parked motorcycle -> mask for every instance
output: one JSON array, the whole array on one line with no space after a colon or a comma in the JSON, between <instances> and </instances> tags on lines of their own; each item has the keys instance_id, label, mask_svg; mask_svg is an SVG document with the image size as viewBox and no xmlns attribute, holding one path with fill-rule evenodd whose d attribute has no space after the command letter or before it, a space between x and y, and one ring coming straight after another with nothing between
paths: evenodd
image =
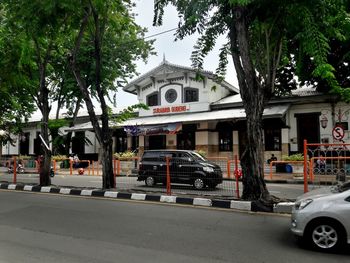
<instances>
[{"instance_id":1,"label":"parked motorcycle","mask_svg":"<svg viewBox=\"0 0 350 263\"><path fill-rule=\"evenodd\" d=\"M51 166L50 169L50 177L54 177L55 175L53 166Z\"/></svg>"},{"instance_id":2,"label":"parked motorcycle","mask_svg":"<svg viewBox=\"0 0 350 263\"><path fill-rule=\"evenodd\" d=\"M19 173L23 173L25 172L25 168L22 166L24 165L18 164L16 166L16 172ZM8 173L13 173L14 171L13 166L9 166L8 169Z\"/></svg>"}]
</instances>

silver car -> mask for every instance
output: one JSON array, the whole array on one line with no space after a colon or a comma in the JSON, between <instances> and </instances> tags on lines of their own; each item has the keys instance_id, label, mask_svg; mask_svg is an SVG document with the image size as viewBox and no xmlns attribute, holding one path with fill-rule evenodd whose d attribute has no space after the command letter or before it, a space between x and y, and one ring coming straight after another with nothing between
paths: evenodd
<instances>
[{"instance_id":1,"label":"silver car","mask_svg":"<svg viewBox=\"0 0 350 263\"><path fill-rule=\"evenodd\" d=\"M335 186L311 191L299 197L296 201L292 211L291 230L294 234L302 238L306 243L316 249L326 251L333 251L343 247L346 243L350 245L350 182L344 184Z\"/></svg>"}]
</instances>

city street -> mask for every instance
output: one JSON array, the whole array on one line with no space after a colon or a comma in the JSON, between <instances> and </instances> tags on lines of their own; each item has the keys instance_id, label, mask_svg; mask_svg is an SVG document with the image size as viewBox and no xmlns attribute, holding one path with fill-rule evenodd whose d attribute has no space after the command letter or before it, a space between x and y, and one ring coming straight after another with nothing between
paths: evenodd
<instances>
[{"instance_id":1,"label":"city street","mask_svg":"<svg viewBox=\"0 0 350 263\"><path fill-rule=\"evenodd\" d=\"M294 262L298 257L304 262L316 262L320 263L347 262L350 254L343 255L325 254L299 248L289 230L290 217L262 214L252 214L218 210L125 201L61 196L18 192L0 191L0 262L85 262L230 262Z\"/></svg>"}]
</instances>

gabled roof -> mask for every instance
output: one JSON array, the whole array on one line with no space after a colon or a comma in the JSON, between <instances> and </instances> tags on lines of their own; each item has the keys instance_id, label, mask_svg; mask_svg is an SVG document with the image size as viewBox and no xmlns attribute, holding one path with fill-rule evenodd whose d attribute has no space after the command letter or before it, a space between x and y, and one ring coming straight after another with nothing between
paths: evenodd
<instances>
[{"instance_id":1,"label":"gabled roof","mask_svg":"<svg viewBox=\"0 0 350 263\"><path fill-rule=\"evenodd\" d=\"M270 100L270 103L274 102L285 101L293 101L296 99L300 100L302 98L317 96L328 95L321 92L317 91L315 87L302 87L291 91L291 94L280 97L274 97L274 98ZM228 108L226 107L241 106L242 104L242 99L240 94L234 94L221 99L217 101L212 103L211 106L213 109L224 108L222 107Z\"/></svg>"},{"instance_id":2,"label":"gabled roof","mask_svg":"<svg viewBox=\"0 0 350 263\"><path fill-rule=\"evenodd\" d=\"M155 77L157 75L176 72L191 72L196 73L197 71L196 69L189 67L182 66L170 63L167 60L163 59L162 63L158 66L128 83L123 89L125 91L133 94L137 94L137 86L142 86L146 81L148 82L151 77ZM221 81L220 85L236 93L239 93L239 89L235 87L229 83L225 81ZM203 70L199 72L202 74L202 75L215 80L216 75L213 72L209 71Z\"/></svg>"}]
</instances>

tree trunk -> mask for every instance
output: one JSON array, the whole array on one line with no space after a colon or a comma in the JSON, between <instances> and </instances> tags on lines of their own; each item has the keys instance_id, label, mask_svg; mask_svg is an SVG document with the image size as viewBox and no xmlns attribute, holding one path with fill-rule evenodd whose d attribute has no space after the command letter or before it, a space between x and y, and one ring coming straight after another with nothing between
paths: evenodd
<instances>
[{"instance_id":1,"label":"tree trunk","mask_svg":"<svg viewBox=\"0 0 350 263\"><path fill-rule=\"evenodd\" d=\"M112 148L112 142L113 141L109 140L102 144L102 161L103 181L103 188L106 189L114 188L115 186L115 180L113 170L113 160L112 155L113 157Z\"/></svg>"},{"instance_id":2,"label":"tree trunk","mask_svg":"<svg viewBox=\"0 0 350 263\"><path fill-rule=\"evenodd\" d=\"M260 115L254 111L249 112L248 108L258 107L255 105L249 105L249 103L246 103L247 125L247 144L243 153L241 157L241 164L243 171L243 190L242 199L247 200L267 200L269 196L264 179L264 173L263 142L262 115L262 111Z\"/></svg>"},{"instance_id":3,"label":"tree trunk","mask_svg":"<svg viewBox=\"0 0 350 263\"><path fill-rule=\"evenodd\" d=\"M41 90L41 96L42 94L40 105L41 105L40 109L42 113L41 134L41 135L45 142L48 147L49 145L49 140L48 127L49 115L50 109L48 103L48 91L46 87L42 87ZM41 143L44 153L43 157L40 163L40 185L43 186L47 186L51 185L50 171L51 165L51 153L50 149L47 149L43 142Z\"/></svg>"},{"instance_id":4,"label":"tree trunk","mask_svg":"<svg viewBox=\"0 0 350 263\"><path fill-rule=\"evenodd\" d=\"M241 158L241 164L243 171L243 192L242 199L247 200L261 200L265 201L269 198L269 194L264 181L263 140L262 118L266 99L266 96L264 88L259 82L257 78L255 68L251 59L249 48L249 40L247 22L247 10L243 7L236 7L232 9L233 17L230 27L231 52L236 71L244 107L245 107L247 127L247 144Z\"/></svg>"}]
</instances>

